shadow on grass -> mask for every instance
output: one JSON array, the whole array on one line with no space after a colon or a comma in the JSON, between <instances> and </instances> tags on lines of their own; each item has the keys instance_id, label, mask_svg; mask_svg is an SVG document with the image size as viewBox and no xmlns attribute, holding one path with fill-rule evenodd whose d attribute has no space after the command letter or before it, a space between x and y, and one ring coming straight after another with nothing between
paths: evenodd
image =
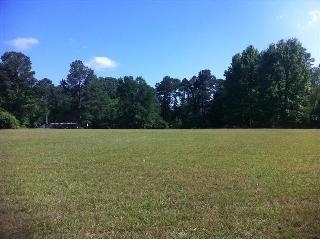
<instances>
[{"instance_id":1,"label":"shadow on grass","mask_svg":"<svg viewBox=\"0 0 320 240\"><path fill-rule=\"evenodd\" d=\"M0 238L32 238L34 234L33 228L32 225L32 217L28 214L24 212L21 212L11 209L8 207L1 204L0 207Z\"/></svg>"}]
</instances>

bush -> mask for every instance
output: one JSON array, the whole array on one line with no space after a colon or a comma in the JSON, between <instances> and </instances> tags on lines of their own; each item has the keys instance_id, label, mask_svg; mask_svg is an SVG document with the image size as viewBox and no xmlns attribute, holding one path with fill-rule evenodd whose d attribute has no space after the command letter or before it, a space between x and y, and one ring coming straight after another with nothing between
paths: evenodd
<instances>
[{"instance_id":1,"label":"bush","mask_svg":"<svg viewBox=\"0 0 320 240\"><path fill-rule=\"evenodd\" d=\"M168 128L168 123L161 118L157 118L154 123L152 127L152 128L159 129L164 129Z\"/></svg>"},{"instance_id":2,"label":"bush","mask_svg":"<svg viewBox=\"0 0 320 240\"><path fill-rule=\"evenodd\" d=\"M15 117L15 116L8 112L0 110L0 129L15 129L19 127L19 122Z\"/></svg>"}]
</instances>

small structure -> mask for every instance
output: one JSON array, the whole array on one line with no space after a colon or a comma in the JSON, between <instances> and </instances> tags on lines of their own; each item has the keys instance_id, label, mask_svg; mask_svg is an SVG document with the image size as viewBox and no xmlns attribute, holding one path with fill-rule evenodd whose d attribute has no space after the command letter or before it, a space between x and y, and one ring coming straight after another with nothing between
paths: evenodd
<instances>
[{"instance_id":1,"label":"small structure","mask_svg":"<svg viewBox=\"0 0 320 240\"><path fill-rule=\"evenodd\" d=\"M45 128L49 128L62 129L78 129L79 127L77 123L71 122L68 122L64 123L53 123L45 124Z\"/></svg>"}]
</instances>

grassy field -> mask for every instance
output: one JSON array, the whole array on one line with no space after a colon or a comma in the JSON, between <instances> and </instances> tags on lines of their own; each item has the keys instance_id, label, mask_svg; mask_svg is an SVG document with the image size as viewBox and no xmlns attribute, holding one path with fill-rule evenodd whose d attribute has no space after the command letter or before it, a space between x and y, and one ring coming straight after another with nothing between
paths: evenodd
<instances>
[{"instance_id":1,"label":"grassy field","mask_svg":"<svg viewBox=\"0 0 320 240\"><path fill-rule=\"evenodd\" d=\"M0 237L49 238L320 238L320 130L48 130L0 130Z\"/></svg>"}]
</instances>

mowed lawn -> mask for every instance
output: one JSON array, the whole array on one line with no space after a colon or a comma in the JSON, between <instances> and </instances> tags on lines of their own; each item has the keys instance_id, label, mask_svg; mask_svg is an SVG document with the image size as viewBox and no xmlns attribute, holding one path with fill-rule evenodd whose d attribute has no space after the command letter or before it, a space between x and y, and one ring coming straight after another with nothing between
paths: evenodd
<instances>
[{"instance_id":1,"label":"mowed lawn","mask_svg":"<svg viewBox=\"0 0 320 240\"><path fill-rule=\"evenodd\" d=\"M320 238L320 130L54 130L48 129L30 130L0 130L0 237L49 238Z\"/></svg>"}]
</instances>

